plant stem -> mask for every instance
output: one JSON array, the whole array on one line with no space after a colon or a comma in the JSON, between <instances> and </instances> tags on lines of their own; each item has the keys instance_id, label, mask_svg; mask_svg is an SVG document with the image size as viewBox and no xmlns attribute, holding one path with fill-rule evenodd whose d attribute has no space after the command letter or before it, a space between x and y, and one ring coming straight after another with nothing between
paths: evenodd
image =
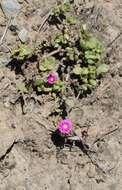
<instances>
[{"instance_id":1,"label":"plant stem","mask_svg":"<svg viewBox=\"0 0 122 190\"><path fill-rule=\"evenodd\" d=\"M57 48L59 49L53 51L48 54L43 56L42 59L42 61L47 58L56 54L60 52L64 52L63 48L62 50L61 47Z\"/></svg>"}]
</instances>

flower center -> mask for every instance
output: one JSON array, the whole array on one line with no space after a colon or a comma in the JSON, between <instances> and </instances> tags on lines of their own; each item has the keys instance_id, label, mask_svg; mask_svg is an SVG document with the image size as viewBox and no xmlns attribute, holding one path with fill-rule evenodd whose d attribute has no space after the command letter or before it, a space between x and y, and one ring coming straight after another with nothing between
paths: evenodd
<instances>
[{"instance_id":1,"label":"flower center","mask_svg":"<svg viewBox=\"0 0 122 190\"><path fill-rule=\"evenodd\" d=\"M49 79L52 81L54 81L54 78L52 77Z\"/></svg>"},{"instance_id":2,"label":"flower center","mask_svg":"<svg viewBox=\"0 0 122 190\"><path fill-rule=\"evenodd\" d=\"M63 128L64 126L64 129L66 129L68 128L67 124L64 124Z\"/></svg>"}]
</instances>

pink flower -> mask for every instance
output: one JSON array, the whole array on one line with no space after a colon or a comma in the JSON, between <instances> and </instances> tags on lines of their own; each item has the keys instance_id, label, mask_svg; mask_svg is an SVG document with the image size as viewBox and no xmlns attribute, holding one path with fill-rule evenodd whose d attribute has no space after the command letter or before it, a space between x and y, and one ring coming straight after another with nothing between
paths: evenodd
<instances>
[{"instance_id":1,"label":"pink flower","mask_svg":"<svg viewBox=\"0 0 122 190\"><path fill-rule=\"evenodd\" d=\"M57 80L57 75L54 73L52 73L48 75L48 79L47 80L48 84L52 84L50 85L54 84Z\"/></svg>"},{"instance_id":2,"label":"pink flower","mask_svg":"<svg viewBox=\"0 0 122 190\"><path fill-rule=\"evenodd\" d=\"M67 119L62 120L59 124L58 129L60 133L64 135L68 135L71 134L73 125L71 120Z\"/></svg>"}]
</instances>

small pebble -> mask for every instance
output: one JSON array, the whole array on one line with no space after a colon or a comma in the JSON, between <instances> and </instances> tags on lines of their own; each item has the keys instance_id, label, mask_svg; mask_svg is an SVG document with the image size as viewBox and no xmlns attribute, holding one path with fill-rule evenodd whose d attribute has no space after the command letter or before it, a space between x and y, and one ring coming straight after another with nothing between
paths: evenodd
<instances>
[{"instance_id":1,"label":"small pebble","mask_svg":"<svg viewBox=\"0 0 122 190\"><path fill-rule=\"evenodd\" d=\"M10 59L9 61L7 57L2 57L1 55L0 60L0 68L1 68L5 66L9 63Z\"/></svg>"},{"instance_id":2,"label":"small pebble","mask_svg":"<svg viewBox=\"0 0 122 190\"><path fill-rule=\"evenodd\" d=\"M24 43L28 40L28 32L24 27L18 34L19 39Z\"/></svg>"},{"instance_id":3,"label":"small pebble","mask_svg":"<svg viewBox=\"0 0 122 190\"><path fill-rule=\"evenodd\" d=\"M89 169L87 173L87 176L90 178L94 178L96 174L96 170L94 165L90 165Z\"/></svg>"},{"instance_id":4,"label":"small pebble","mask_svg":"<svg viewBox=\"0 0 122 190\"><path fill-rule=\"evenodd\" d=\"M4 101L4 106L7 108L11 107L10 106L9 98L7 97Z\"/></svg>"},{"instance_id":5,"label":"small pebble","mask_svg":"<svg viewBox=\"0 0 122 190\"><path fill-rule=\"evenodd\" d=\"M11 50L6 46L1 46L0 49L0 51L4 53L7 53Z\"/></svg>"},{"instance_id":6,"label":"small pebble","mask_svg":"<svg viewBox=\"0 0 122 190\"><path fill-rule=\"evenodd\" d=\"M3 11L5 15L9 18L12 16L16 16L20 11L21 7L17 0L2 0L1 2L1 6Z\"/></svg>"}]
</instances>

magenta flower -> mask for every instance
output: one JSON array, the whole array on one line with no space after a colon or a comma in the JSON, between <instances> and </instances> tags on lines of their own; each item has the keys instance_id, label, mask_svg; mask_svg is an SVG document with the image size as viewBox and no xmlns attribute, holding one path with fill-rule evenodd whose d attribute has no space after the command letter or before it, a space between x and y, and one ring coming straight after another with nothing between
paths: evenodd
<instances>
[{"instance_id":1,"label":"magenta flower","mask_svg":"<svg viewBox=\"0 0 122 190\"><path fill-rule=\"evenodd\" d=\"M48 84L52 84L50 85L54 84L57 80L57 75L54 73L52 73L48 75L48 79L47 80Z\"/></svg>"},{"instance_id":2,"label":"magenta flower","mask_svg":"<svg viewBox=\"0 0 122 190\"><path fill-rule=\"evenodd\" d=\"M59 124L58 129L60 133L64 135L68 135L71 134L73 125L71 120L67 119L62 120Z\"/></svg>"}]
</instances>

